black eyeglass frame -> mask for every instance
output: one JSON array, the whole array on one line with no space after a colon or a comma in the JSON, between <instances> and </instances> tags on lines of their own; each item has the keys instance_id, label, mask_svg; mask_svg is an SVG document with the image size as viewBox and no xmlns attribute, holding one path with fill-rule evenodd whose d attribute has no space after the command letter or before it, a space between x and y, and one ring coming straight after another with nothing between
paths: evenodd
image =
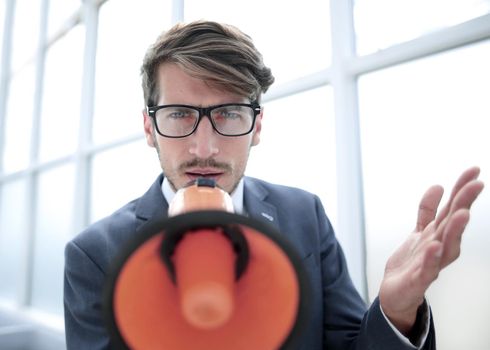
<instances>
[{"instance_id":1,"label":"black eyeglass frame","mask_svg":"<svg viewBox=\"0 0 490 350\"><path fill-rule=\"evenodd\" d=\"M183 138L189 136L195 132L201 121L204 116L207 116L210 121L213 128L217 133L223 136L231 137L235 137L242 136L249 134L253 129L255 125L256 117L261 113L262 109L258 102L255 101L249 104L243 103L229 103L216 105L205 107L198 107L189 105L181 104L175 104L151 106L147 106L146 108L148 116L152 119L155 127L159 135L170 138ZM159 129L156 120L156 112L159 110L168 107L183 107L191 109L198 111L199 115L196 123L194 127L190 132L185 135L179 136L171 136L163 134ZM237 106L248 107L253 110L253 118L251 126L249 130L245 132L239 134L233 135L225 134L219 131L214 123L213 119L210 117L212 110L219 108L226 107L228 106Z\"/></svg>"}]
</instances>

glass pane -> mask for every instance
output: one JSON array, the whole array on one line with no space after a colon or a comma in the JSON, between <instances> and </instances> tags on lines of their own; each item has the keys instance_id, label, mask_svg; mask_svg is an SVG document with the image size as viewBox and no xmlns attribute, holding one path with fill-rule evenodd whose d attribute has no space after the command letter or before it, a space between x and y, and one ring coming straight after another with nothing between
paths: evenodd
<instances>
[{"instance_id":1,"label":"glass pane","mask_svg":"<svg viewBox=\"0 0 490 350\"><path fill-rule=\"evenodd\" d=\"M357 45L358 53L362 55L375 52L401 42L407 41L437 30L464 22L486 14L490 12L490 0L406 0L402 1L380 0L355 0L354 14L357 37Z\"/></svg>"},{"instance_id":2,"label":"glass pane","mask_svg":"<svg viewBox=\"0 0 490 350\"><path fill-rule=\"evenodd\" d=\"M91 182L92 186L91 197L91 221L93 222L101 218L110 214L128 202L144 194L156 178L161 171L156 150L147 146L146 140L142 140L112 149L95 155L93 159L92 169L93 169Z\"/></svg>"},{"instance_id":3,"label":"glass pane","mask_svg":"<svg viewBox=\"0 0 490 350\"><path fill-rule=\"evenodd\" d=\"M33 57L38 47L40 27L40 20L42 1L40 0L32 0L28 1L15 1L14 12L14 22L12 44L12 57L11 59L12 71L16 71L20 66Z\"/></svg>"},{"instance_id":4,"label":"glass pane","mask_svg":"<svg viewBox=\"0 0 490 350\"><path fill-rule=\"evenodd\" d=\"M29 163L31 141L32 123L35 82L35 68L34 64L30 64L18 73L14 75L10 86L7 104L7 111L5 125L5 136L3 164L3 168L6 173L23 169L27 167Z\"/></svg>"},{"instance_id":5,"label":"glass pane","mask_svg":"<svg viewBox=\"0 0 490 350\"><path fill-rule=\"evenodd\" d=\"M14 305L19 302L18 298L22 293L21 289L25 278L23 267L25 266L27 247L26 233L28 220L27 195L27 183L25 179L20 179L10 182L4 183L1 188L0 209L0 298Z\"/></svg>"},{"instance_id":6,"label":"glass pane","mask_svg":"<svg viewBox=\"0 0 490 350\"><path fill-rule=\"evenodd\" d=\"M61 315L63 311L63 301L62 297L63 291L64 246L73 235L72 228L75 181L75 168L73 164L68 164L63 166L41 173L38 180L38 192L36 204L36 219L34 247L34 256L32 290L32 305L44 311L55 313Z\"/></svg>"},{"instance_id":7,"label":"glass pane","mask_svg":"<svg viewBox=\"0 0 490 350\"><path fill-rule=\"evenodd\" d=\"M143 126L142 111L144 107L144 102L141 85L140 69L144 55L147 49L162 31L170 26L171 12L170 1L148 1L144 2L132 1L109 1L101 7L99 19L99 34L97 46L94 117L93 128L93 139L95 143L105 143L125 136L143 132ZM135 26L128 25L128 21L137 24L137 35L135 35Z\"/></svg>"},{"instance_id":8,"label":"glass pane","mask_svg":"<svg viewBox=\"0 0 490 350\"><path fill-rule=\"evenodd\" d=\"M246 173L251 176L260 178L270 182L299 187L314 193L320 197L332 223L336 222L336 205L335 132L332 89L328 86L293 95L265 104L260 145L252 148L249 162ZM302 109L298 115L298 108Z\"/></svg>"},{"instance_id":9,"label":"glass pane","mask_svg":"<svg viewBox=\"0 0 490 350\"><path fill-rule=\"evenodd\" d=\"M57 32L62 29L66 21L81 7L82 1L80 0L49 0L48 25L48 38L50 38Z\"/></svg>"},{"instance_id":10,"label":"glass pane","mask_svg":"<svg viewBox=\"0 0 490 350\"><path fill-rule=\"evenodd\" d=\"M4 31L4 23L6 23L6 1L0 1L0 57L3 57L3 39ZM0 70L1 72L1 67Z\"/></svg>"},{"instance_id":11,"label":"glass pane","mask_svg":"<svg viewBox=\"0 0 490 350\"><path fill-rule=\"evenodd\" d=\"M232 1L210 0L212 1L186 0L185 5L185 22L204 18L234 25L252 37L256 46L263 54L265 64L271 68L277 84L309 74L327 68L331 62L330 15L329 1L306 0L299 2L288 2L287 6L281 5L273 1L251 0L237 8L237 3Z\"/></svg>"},{"instance_id":12,"label":"glass pane","mask_svg":"<svg viewBox=\"0 0 490 350\"><path fill-rule=\"evenodd\" d=\"M372 300L377 293L387 258L414 228L419 200L424 191L432 184L439 183L446 188L445 201L459 173L469 166L478 165L482 168L481 178L488 185L490 181L490 168L488 128L490 109L488 102L488 82L490 78L490 41L477 44L367 75L360 79L359 86L366 213L369 293ZM488 230L490 226L490 192L487 187L472 209L472 218L463 241L461 258L447 270L441 273L439 279L430 289L428 296L434 312L438 334L438 344L441 349L490 349L490 334L487 330L488 311L490 307L490 254L490 238Z\"/></svg>"},{"instance_id":13,"label":"glass pane","mask_svg":"<svg viewBox=\"0 0 490 350\"><path fill-rule=\"evenodd\" d=\"M77 26L52 46L47 52L42 105L41 123L40 158L43 161L66 155L73 152L77 145L80 114L80 102L81 94L84 36L83 27Z\"/></svg>"}]
</instances>

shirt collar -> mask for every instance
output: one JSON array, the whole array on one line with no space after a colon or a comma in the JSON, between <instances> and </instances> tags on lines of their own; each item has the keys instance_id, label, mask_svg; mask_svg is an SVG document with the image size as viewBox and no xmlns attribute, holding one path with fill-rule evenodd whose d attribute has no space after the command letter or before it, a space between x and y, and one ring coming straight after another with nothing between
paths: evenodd
<instances>
[{"instance_id":1,"label":"shirt collar","mask_svg":"<svg viewBox=\"0 0 490 350\"><path fill-rule=\"evenodd\" d=\"M244 182L243 177L239 182L236 188L231 195L232 200L235 213L240 214L244 214L243 200L244 186ZM166 177L164 177L163 181L161 186L163 195L169 204L170 204L174 197L175 193Z\"/></svg>"}]
</instances>

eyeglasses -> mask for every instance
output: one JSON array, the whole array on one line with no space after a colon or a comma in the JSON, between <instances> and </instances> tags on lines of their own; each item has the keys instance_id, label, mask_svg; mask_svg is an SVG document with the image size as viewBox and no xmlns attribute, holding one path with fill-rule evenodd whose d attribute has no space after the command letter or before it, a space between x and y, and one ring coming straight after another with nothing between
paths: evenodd
<instances>
[{"instance_id":1,"label":"eyeglasses","mask_svg":"<svg viewBox=\"0 0 490 350\"><path fill-rule=\"evenodd\" d=\"M161 136L173 138L182 138L191 135L197 128L202 118L206 116L209 118L214 129L219 134L225 136L241 136L250 133L254 127L256 117L261 111L261 107L256 101L250 104L235 103L217 105L204 108L179 104L164 105L147 107L148 116L152 118L157 131Z\"/></svg>"}]
</instances>

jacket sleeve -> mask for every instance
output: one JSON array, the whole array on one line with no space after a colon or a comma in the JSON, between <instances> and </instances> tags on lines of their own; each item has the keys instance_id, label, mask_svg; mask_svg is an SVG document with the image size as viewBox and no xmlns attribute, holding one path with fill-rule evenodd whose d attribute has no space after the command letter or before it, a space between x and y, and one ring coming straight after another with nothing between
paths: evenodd
<instances>
[{"instance_id":1,"label":"jacket sleeve","mask_svg":"<svg viewBox=\"0 0 490 350\"><path fill-rule=\"evenodd\" d=\"M104 324L102 312L102 298L101 287L104 283L105 275L101 268L73 241L68 243L65 249L64 299L65 329L67 350L88 349L95 350L110 349L109 337Z\"/></svg>"}]
</instances>

